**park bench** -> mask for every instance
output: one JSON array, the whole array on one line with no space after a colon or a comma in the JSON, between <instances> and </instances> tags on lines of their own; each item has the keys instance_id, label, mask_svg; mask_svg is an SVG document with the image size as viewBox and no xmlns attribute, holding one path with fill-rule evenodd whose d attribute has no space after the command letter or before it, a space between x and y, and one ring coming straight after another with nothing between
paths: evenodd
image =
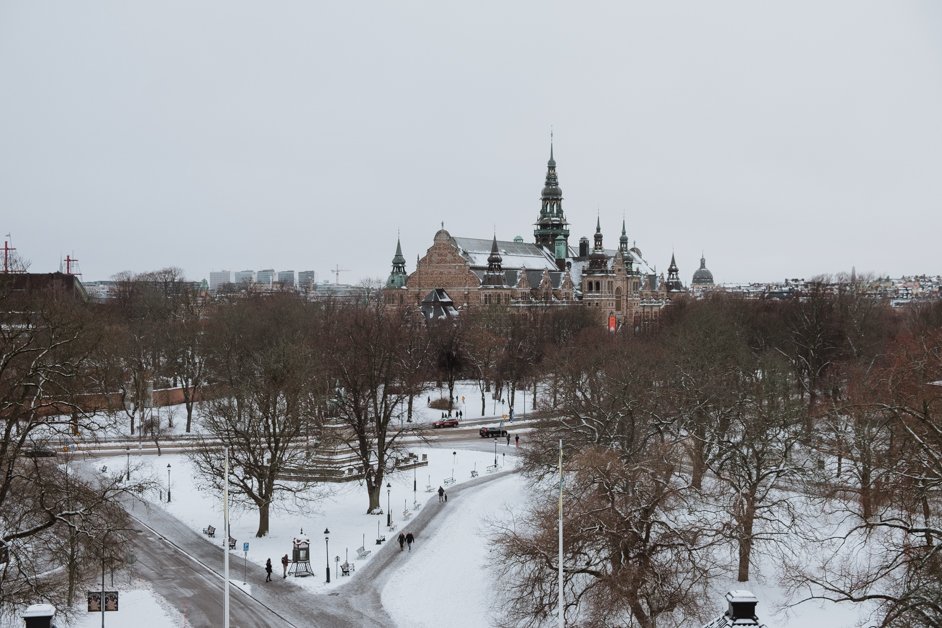
<instances>
[{"instance_id":1,"label":"park bench","mask_svg":"<svg viewBox=\"0 0 942 628\"><path fill-rule=\"evenodd\" d=\"M342 576L350 576L351 572L355 571L355 565L352 563L345 562L340 565L341 571Z\"/></svg>"},{"instance_id":2,"label":"park bench","mask_svg":"<svg viewBox=\"0 0 942 628\"><path fill-rule=\"evenodd\" d=\"M472 470L471 473L470 472L472 478L478 477L479 474L478 473L476 470Z\"/></svg>"},{"instance_id":3,"label":"park bench","mask_svg":"<svg viewBox=\"0 0 942 628\"><path fill-rule=\"evenodd\" d=\"M452 477L448 477L443 480L443 485L448 486L449 486L455 483L455 479Z\"/></svg>"},{"instance_id":4,"label":"park bench","mask_svg":"<svg viewBox=\"0 0 942 628\"><path fill-rule=\"evenodd\" d=\"M370 555L371 551L372 550L366 550L365 547L361 546L361 547L357 548L356 553L357 551L357 558L361 559L361 560L365 558Z\"/></svg>"},{"instance_id":5,"label":"park bench","mask_svg":"<svg viewBox=\"0 0 942 628\"><path fill-rule=\"evenodd\" d=\"M495 464L496 465L490 465L485 468L488 473L492 473L498 471L500 467L499 466Z\"/></svg>"},{"instance_id":6,"label":"park bench","mask_svg":"<svg viewBox=\"0 0 942 628\"><path fill-rule=\"evenodd\" d=\"M230 536L228 540L229 549L231 550L236 548L235 547L237 542L236 539Z\"/></svg>"},{"instance_id":7,"label":"park bench","mask_svg":"<svg viewBox=\"0 0 942 628\"><path fill-rule=\"evenodd\" d=\"M210 538L214 538L216 529L211 525L210 525L205 528L201 531Z\"/></svg>"}]
</instances>

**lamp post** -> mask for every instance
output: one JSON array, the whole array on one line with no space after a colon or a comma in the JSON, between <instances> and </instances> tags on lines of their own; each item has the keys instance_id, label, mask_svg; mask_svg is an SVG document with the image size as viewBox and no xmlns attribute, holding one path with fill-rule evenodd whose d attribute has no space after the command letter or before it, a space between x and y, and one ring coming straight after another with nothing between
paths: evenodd
<instances>
[{"instance_id":1,"label":"lamp post","mask_svg":"<svg viewBox=\"0 0 942 628\"><path fill-rule=\"evenodd\" d=\"M453 451L453 464L452 477L451 475L452 481L454 481L454 474L456 459L456 451Z\"/></svg>"},{"instance_id":2,"label":"lamp post","mask_svg":"<svg viewBox=\"0 0 942 628\"><path fill-rule=\"evenodd\" d=\"M171 479L170 475L171 471L171 464L169 463L167 464L168 480L168 503L172 502L171 501Z\"/></svg>"},{"instance_id":3,"label":"lamp post","mask_svg":"<svg viewBox=\"0 0 942 628\"><path fill-rule=\"evenodd\" d=\"M496 468L497 464L497 438L495 438L494 441L494 465Z\"/></svg>"},{"instance_id":4,"label":"lamp post","mask_svg":"<svg viewBox=\"0 0 942 628\"><path fill-rule=\"evenodd\" d=\"M127 474L126 478L129 483L130 480L130 474L129 457L129 453L130 449L129 446L126 446L127 464Z\"/></svg>"},{"instance_id":5,"label":"lamp post","mask_svg":"<svg viewBox=\"0 0 942 628\"><path fill-rule=\"evenodd\" d=\"M325 538L325 547L327 551L326 556L326 582L330 583L329 553L329 536L330 532L328 528L325 528L324 534Z\"/></svg>"},{"instance_id":6,"label":"lamp post","mask_svg":"<svg viewBox=\"0 0 942 628\"><path fill-rule=\"evenodd\" d=\"M413 466L413 472L414 478L413 486L414 500L414 504L417 505L417 485L416 466Z\"/></svg>"},{"instance_id":7,"label":"lamp post","mask_svg":"<svg viewBox=\"0 0 942 628\"><path fill-rule=\"evenodd\" d=\"M391 483L387 483L387 527L391 528L392 524L391 513L392 515L391 506Z\"/></svg>"}]
</instances>

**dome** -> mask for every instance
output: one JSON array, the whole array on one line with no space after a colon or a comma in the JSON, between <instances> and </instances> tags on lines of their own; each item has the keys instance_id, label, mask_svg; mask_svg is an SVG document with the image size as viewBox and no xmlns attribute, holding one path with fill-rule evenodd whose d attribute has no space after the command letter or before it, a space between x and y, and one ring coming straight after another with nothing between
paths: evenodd
<instances>
[{"instance_id":1,"label":"dome","mask_svg":"<svg viewBox=\"0 0 942 628\"><path fill-rule=\"evenodd\" d=\"M545 186L542 191L542 197L544 198L548 197L553 198L561 198L562 194L561 188L557 186Z\"/></svg>"},{"instance_id":2,"label":"dome","mask_svg":"<svg viewBox=\"0 0 942 628\"><path fill-rule=\"evenodd\" d=\"M693 276L691 284L694 285L714 285L714 279L712 273L705 267L705 257L701 257L700 268L696 270Z\"/></svg>"}]
</instances>

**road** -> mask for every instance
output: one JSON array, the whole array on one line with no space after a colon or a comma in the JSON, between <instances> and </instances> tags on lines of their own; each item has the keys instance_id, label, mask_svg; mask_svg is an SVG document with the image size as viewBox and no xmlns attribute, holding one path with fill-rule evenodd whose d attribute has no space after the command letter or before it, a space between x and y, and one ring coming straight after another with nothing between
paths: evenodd
<instances>
[{"instance_id":1,"label":"road","mask_svg":"<svg viewBox=\"0 0 942 628\"><path fill-rule=\"evenodd\" d=\"M192 626L221 626L223 582L222 574L223 552L221 538L215 546L197 532L169 515L162 509L128 496L124 506L137 522L141 542L133 549L135 560L131 568L132 576L150 583L154 590L185 615ZM230 585L230 626L240 628L278 626L348 628L387 628L394 624L382 606L381 593L398 553L396 543L386 543L354 575L340 593L314 594L285 580L277 588L253 587L250 594ZM493 445L489 439L470 438L467 431L462 439L457 433L449 434L439 445L488 450ZM512 472L507 471L483 476L448 489L453 501L464 492L475 490L482 485ZM410 523L410 527L418 536L433 524L441 508L423 508ZM238 562L231 565L233 579L238 578Z\"/></svg>"}]
</instances>

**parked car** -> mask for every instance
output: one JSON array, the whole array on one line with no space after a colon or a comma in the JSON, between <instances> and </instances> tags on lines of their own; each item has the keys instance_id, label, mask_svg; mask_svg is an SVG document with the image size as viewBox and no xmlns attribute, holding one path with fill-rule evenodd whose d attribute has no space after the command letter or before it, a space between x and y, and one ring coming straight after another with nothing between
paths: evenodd
<instances>
[{"instance_id":1,"label":"parked car","mask_svg":"<svg viewBox=\"0 0 942 628\"><path fill-rule=\"evenodd\" d=\"M457 418L446 418L433 422L432 427L435 428L439 428L456 427L460 424Z\"/></svg>"},{"instance_id":2,"label":"parked car","mask_svg":"<svg viewBox=\"0 0 942 628\"><path fill-rule=\"evenodd\" d=\"M506 437L508 433L507 430L497 427L482 427L479 432L481 438L489 438Z\"/></svg>"},{"instance_id":3,"label":"parked car","mask_svg":"<svg viewBox=\"0 0 942 628\"><path fill-rule=\"evenodd\" d=\"M35 447L33 448L25 449L22 454L24 457L31 458L50 457L54 457L58 454L54 450L43 447Z\"/></svg>"}]
</instances>

